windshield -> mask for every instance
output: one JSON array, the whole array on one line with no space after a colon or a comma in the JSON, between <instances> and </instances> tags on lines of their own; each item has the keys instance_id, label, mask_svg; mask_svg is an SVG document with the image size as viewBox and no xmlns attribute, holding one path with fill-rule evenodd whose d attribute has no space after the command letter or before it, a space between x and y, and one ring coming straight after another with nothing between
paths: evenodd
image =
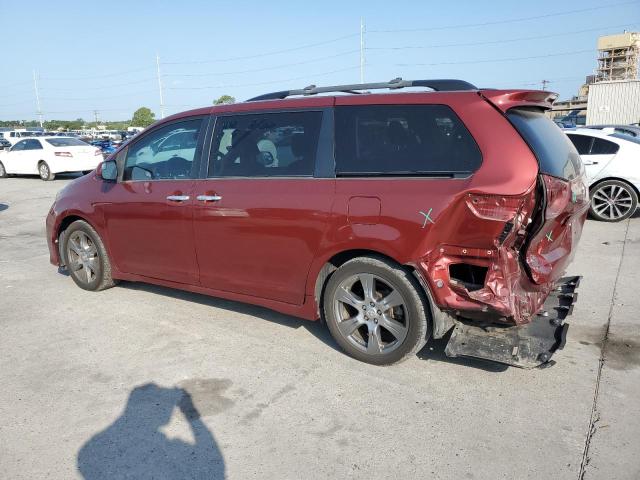
<instances>
[{"instance_id":1,"label":"windshield","mask_svg":"<svg viewBox=\"0 0 640 480\"><path fill-rule=\"evenodd\" d=\"M46 139L48 143L55 147L83 146L89 145L75 138L65 137L56 138Z\"/></svg>"}]
</instances>

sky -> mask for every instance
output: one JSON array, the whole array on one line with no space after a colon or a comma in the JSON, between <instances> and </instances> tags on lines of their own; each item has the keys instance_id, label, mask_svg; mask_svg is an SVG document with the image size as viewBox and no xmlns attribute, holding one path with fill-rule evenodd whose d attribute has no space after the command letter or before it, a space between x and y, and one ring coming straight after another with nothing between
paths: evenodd
<instances>
[{"instance_id":1,"label":"sky","mask_svg":"<svg viewBox=\"0 0 640 480\"><path fill-rule=\"evenodd\" d=\"M558 92L562 98L572 97L596 65L596 37L628 30L640 32L640 0L490 1L335 1L311 2L291 1L144 1L60 2L0 0L3 45L0 63L0 120L37 119L34 70L44 119L94 119L96 109L100 120L126 120L141 106L150 107L159 119L161 114L157 64L158 56L165 115L206 105L225 93L240 101L267 92L316 85L354 84L360 81L360 24L364 21L364 81L386 81L399 76L405 79L461 78L481 87L512 88L541 88L541 80L549 80L547 89Z\"/></svg>"}]
</instances>

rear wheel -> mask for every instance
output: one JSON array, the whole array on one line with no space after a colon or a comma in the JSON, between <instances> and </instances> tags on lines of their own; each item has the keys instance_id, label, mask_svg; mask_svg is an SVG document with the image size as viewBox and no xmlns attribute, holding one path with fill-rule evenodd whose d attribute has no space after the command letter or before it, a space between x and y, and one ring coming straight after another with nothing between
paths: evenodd
<instances>
[{"instance_id":1,"label":"rear wheel","mask_svg":"<svg viewBox=\"0 0 640 480\"><path fill-rule=\"evenodd\" d=\"M5 168L2 162L0 162L0 178L5 178L8 176Z\"/></svg>"},{"instance_id":2,"label":"rear wheel","mask_svg":"<svg viewBox=\"0 0 640 480\"><path fill-rule=\"evenodd\" d=\"M598 184L591 189L591 200L590 213L592 217L598 220L608 222L617 222L628 218L635 212L638 205L638 197L633 187L624 181L618 180L608 180Z\"/></svg>"},{"instance_id":3,"label":"rear wheel","mask_svg":"<svg viewBox=\"0 0 640 480\"><path fill-rule=\"evenodd\" d=\"M54 179L56 175L51 172L50 168L46 162L43 161L39 163L38 168L39 175L42 180L46 181L50 181Z\"/></svg>"},{"instance_id":4,"label":"rear wheel","mask_svg":"<svg viewBox=\"0 0 640 480\"><path fill-rule=\"evenodd\" d=\"M112 287L115 283L111 276L111 267L109 258L103 243L95 230L86 222L79 220L71 224L63 234L63 251L65 263L74 282L81 288L92 291L97 291Z\"/></svg>"},{"instance_id":5,"label":"rear wheel","mask_svg":"<svg viewBox=\"0 0 640 480\"><path fill-rule=\"evenodd\" d=\"M327 283L323 299L324 316L332 336L347 354L359 360L376 365L387 365L401 361L414 354L426 343L428 328L428 315L416 281L409 273L391 262L384 259L368 257L359 257L345 263L332 274Z\"/></svg>"}]
</instances>

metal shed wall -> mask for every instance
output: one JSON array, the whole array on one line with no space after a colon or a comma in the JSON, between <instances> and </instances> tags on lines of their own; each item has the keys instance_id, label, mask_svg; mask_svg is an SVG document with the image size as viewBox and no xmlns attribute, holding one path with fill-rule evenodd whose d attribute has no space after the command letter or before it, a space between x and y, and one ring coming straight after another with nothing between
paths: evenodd
<instances>
[{"instance_id":1,"label":"metal shed wall","mask_svg":"<svg viewBox=\"0 0 640 480\"><path fill-rule=\"evenodd\" d=\"M601 82L590 84L589 88L586 125L608 124L627 124L640 122L640 80L627 80L623 81Z\"/></svg>"}]
</instances>

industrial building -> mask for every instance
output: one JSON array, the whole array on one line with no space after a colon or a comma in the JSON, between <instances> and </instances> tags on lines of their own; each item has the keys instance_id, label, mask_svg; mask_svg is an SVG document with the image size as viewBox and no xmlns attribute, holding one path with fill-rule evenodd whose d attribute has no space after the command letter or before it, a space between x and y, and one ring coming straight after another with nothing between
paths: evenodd
<instances>
[{"instance_id":1,"label":"industrial building","mask_svg":"<svg viewBox=\"0 0 640 480\"><path fill-rule=\"evenodd\" d=\"M570 99L555 102L550 115L552 119L566 126L587 125L606 123L620 123L624 124L640 122L640 81L639 77L640 53L640 32L624 32L623 33L599 37L597 42L598 54L596 71L587 77L578 94Z\"/></svg>"}]
</instances>

